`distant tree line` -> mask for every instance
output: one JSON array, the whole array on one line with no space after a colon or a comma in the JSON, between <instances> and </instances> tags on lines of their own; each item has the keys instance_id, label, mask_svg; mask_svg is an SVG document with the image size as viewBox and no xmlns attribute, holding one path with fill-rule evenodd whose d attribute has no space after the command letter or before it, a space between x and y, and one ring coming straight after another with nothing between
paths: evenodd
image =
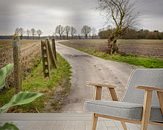
<instances>
[{"instance_id":1,"label":"distant tree line","mask_svg":"<svg viewBox=\"0 0 163 130\"><path fill-rule=\"evenodd\" d=\"M127 29L127 31L120 37L123 39L163 39L163 32L159 32L158 30L152 31L146 30L140 29L142 30L131 29ZM99 33L99 37L102 39L107 39L109 35L110 36L111 35L113 31L112 29L107 29L109 30L100 31Z\"/></svg>"},{"instance_id":2,"label":"distant tree line","mask_svg":"<svg viewBox=\"0 0 163 130\"><path fill-rule=\"evenodd\" d=\"M90 39L98 38L98 35L96 33L96 29L92 27L92 29L90 26L86 25L83 26L80 33L77 33L77 29L75 27L67 25L67 26L58 25L57 27L56 25L55 31L56 32L54 32L52 37L55 37L57 39L85 39L90 38L88 39L92 38ZM41 37L41 36L43 33L40 29L36 30L35 28L29 29L26 30L21 27L20 28L16 28L15 31L14 35L20 37L20 39L38 39L47 37L48 36ZM49 37L51 37L50 35Z\"/></svg>"},{"instance_id":3,"label":"distant tree line","mask_svg":"<svg viewBox=\"0 0 163 130\"><path fill-rule=\"evenodd\" d=\"M22 39L24 38L31 39L31 37L34 41L35 38L40 39L40 38L43 33L40 29L37 30L33 28L31 29L24 30L24 29L20 27L21 28L16 28L15 31L14 35L19 36L21 40Z\"/></svg>"},{"instance_id":4,"label":"distant tree line","mask_svg":"<svg viewBox=\"0 0 163 130\"><path fill-rule=\"evenodd\" d=\"M84 39L91 38L95 38L97 37L95 28L91 28L90 26L86 25L83 26L81 30L81 33L79 34L77 34L77 30L76 28L72 26L68 26L68 25L64 27L65 26L59 25L58 25L55 30L55 34L54 32L55 37L59 37L59 39L74 39L79 38L77 39L86 38Z\"/></svg>"}]
</instances>

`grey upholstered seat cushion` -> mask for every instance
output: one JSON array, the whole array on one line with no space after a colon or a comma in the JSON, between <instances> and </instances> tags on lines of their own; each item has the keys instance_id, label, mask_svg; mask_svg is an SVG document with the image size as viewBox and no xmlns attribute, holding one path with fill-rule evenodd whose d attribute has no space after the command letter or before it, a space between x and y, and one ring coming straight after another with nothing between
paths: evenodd
<instances>
[{"instance_id":1,"label":"grey upholstered seat cushion","mask_svg":"<svg viewBox=\"0 0 163 130\"><path fill-rule=\"evenodd\" d=\"M121 102L111 101L104 101L97 100L93 101L86 101L85 103L85 107L89 112L93 112L94 113L106 115L110 116L123 118L133 120L141 120L142 118L143 105L134 103ZM151 116L151 121L159 122L163 122L163 117L161 113L160 108L153 107L152 109Z\"/></svg>"}]
</instances>

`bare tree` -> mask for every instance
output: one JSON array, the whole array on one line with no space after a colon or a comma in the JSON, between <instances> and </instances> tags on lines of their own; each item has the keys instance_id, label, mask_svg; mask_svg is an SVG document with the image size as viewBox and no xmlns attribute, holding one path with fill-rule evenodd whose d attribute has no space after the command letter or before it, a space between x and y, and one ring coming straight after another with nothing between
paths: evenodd
<instances>
[{"instance_id":1,"label":"bare tree","mask_svg":"<svg viewBox=\"0 0 163 130\"><path fill-rule=\"evenodd\" d=\"M20 32L19 33L19 28L16 28L15 31L15 35L19 36Z\"/></svg>"},{"instance_id":2,"label":"bare tree","mask_svg":"<svg viewBox=\"0 0 163 130\"><path fill-rule=\"evenodd\" d=\"M68 39L70 31L71 31L71 27L69 26L67 26L64 28L66 33L67 39Z\"/></svg>"},{"instance_id":3,"label":"bare tree","mask_svg":"<svg viewBox=\"0 0 163 130\"><path fill-rule=\"evenodd\" d=\"M19 28L20 38L20 39L24 39L23 38L24 31L23 28Z\"/></svg>"},{"instance_id":4,"label":"bare tree","mask_svg":"<svg viewBox=\"0 0 163 130\"><path fill-rule=\"evenodd\" d=\"M59 34L61 40L62 35L64 32L64 27L62 25L58 25L56 28L55 33L58 34Z\"/></svg>"},{"instance_id":5,"label":"bare tree","mask_svg":"<svg viewBox=\"0 0 163 130\"><path fill-rule=\"evenodd\" d=\"M118 50L117 39L121 37L126 31L129 28L133 27L134 23L135 24L137 16L138 13L135 13L134 10L134 3L131 3L130 0L99 0L99 8L106 13L106 17L109 23L110 23L110 17L113 24L113 28L114 27L112 34L108 37L108 50L110 54L118 52Z\"/></svg>"},{"instance_id":6,"label":"bare tree","mask_svg":"<svg viewBox=\"0 0 163 130\"><path fill-rule=\"evenodd\" d=\"M15 34L16 36L20 36L20 40L21 39L23 38L23 34L24 32L23 28L16 28L15 30Z\"/></svg>"},{"instance_id":7,"label":"bare tree","mask_svg":"<svg viewBox=\"0 0 163 130\"><path fill-rule=\"evenodd\" d=\"M84 34L86 39L88 38L88 35L91 31L91 27L90 27L86 25L84 25L81 31L81 33L83 33Z\"/></svg>"},{"instance_id":8,"label":"bare tree","mask_svg":"<svg viewBox=\"0 0 163 130\"><path fill-rule=\"evenodd\" d=\"M33 38L34 41L34 38L36 31L33 27L31 30L31 31Z\"/></svg>"},{"instance_id":9,"label":"bare tree","mask_svg":"<svg viewBox=\"0 0 163 130\"><path fill-rule=\"evenodd\" d=\"M29 40L29 37L31 32L28 28L27 31L27 35Z\"/></svg>"},{"instance_id":10,"label":"bare tree","mask_svg":"<svg viewBox=\"0 0 163 130\"><path fill-rule=\"evenodd\" d=\"M70 29L72 38L74 37L74 33L75 35L77 31L74 27L71 27L71 31Z\"/></svg>"},{"instance_id":11,"label":"bare tree","mask_svg":"<svg viewBox=\"0 0 163 130\"><path fill-rule=\"evenodd\" d=\"M39 30L37 30L37 33L39 37L39 40L41 35L42 35L42 32L39 28Z\"/></svg>"},{"instance_id":12,"label":"bare tree","mask_svg":"<svg viewBox=\"0 0 163 130\"><path fill-rule=\"evenodd\" d=\"M94 37L95 35L96 37L96 29L93 27L91 30L92 36L92 40Z\"/></svg>"}]
</instances>

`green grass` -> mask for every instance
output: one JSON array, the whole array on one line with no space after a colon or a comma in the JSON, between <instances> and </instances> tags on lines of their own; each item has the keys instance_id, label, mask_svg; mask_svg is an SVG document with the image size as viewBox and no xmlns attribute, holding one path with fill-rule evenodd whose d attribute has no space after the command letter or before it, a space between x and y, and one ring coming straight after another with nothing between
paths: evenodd
<instances>
[{"instance_id":1,"label":"green grass","mask_svg":"<svg viewBox=\"0 0 163 130\"><path fill-rule=\"evenodd\" d=\"M147 68L163 68L163 60L158 59L154 58L144 57L140 56L126 55L120 55L118 54L114 55L110 55L103 52L98 51L94 49L88 49L84 48L86 49L81 48L83 49L77 48L80 50L95 56L108 60L112 60L116 61L125 62L133 65L146 67Z\"/></svg>"},{"instance_id":2,"label":"green grass","mask_svg":"<svg viewBox=\"0 0 163 130\"><path fill-rule=\"evenodd\" d=\"M38 64L38 66L37 67L33 69L32 73L23 81L22 86L23 86L22 90L25 91L39 92L44 93L44 96L30 104L15 108L10 110L12 112L42 112L44 108L44 106L48 101L49 98L54 94L55 90L62 82L63 81L67 80L69 83L71 74L71 68L67 61L65 61L59 54L58 56L57 69L53 69L51 72L51 76L50 79L46 78L43 77L43 71L42 73L43 68L42 67L42 63ZM0 105L7 103L9 100L14 94L14 88L9 88L9 90L6 90L0 93Z\"/></svg>"}]
</instances>

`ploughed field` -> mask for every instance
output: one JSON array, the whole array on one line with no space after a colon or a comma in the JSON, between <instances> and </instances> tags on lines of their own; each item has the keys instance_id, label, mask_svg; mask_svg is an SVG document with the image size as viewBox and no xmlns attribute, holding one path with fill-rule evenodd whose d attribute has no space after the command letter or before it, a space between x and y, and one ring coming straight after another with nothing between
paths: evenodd
<instances>
[{"instance_id":1,"label":"ploughed field","mask_svg":"<svg viewBox=\"0 0 163 130\"><path fill-rule=\"evenodd\" d=\"M11 48L12 46L12 40L0 40L0 48ZM35 42L39 43L41 41L37 40L20 40L20 45L22 45L22 47L29 46L30 46L31 43L37 43Z\"/></svg>"},{"instance_id":2,"label":"ploughed field","mask_svg":"<svg viewBox=\"0 0 163 130\"><path fill-rule=\"evenodd\" d=\"M41 51L40 46L40 41L38 40L20 40L20 61L22 68L23 72L23 76L26 77L27 73L31 71L34 66L37 65L40 60L40 55ZM1 68L7 64L12 63L13 61L13 53L12 44L12 40L0 40L0 68Z\"/></svg>"},{"instance_id":3,"label":"ploughed field","mask_svg":"<svg viewBox=\"0 0 163 130\"><path fill-rule=\"evenodd\" d=\"M122 53L135 55L142 56L153 57L163 59L163 40L118 40L119 50ZM107 40L102 40L98 39L100 40L72 40L64 42L62 42L62 44L78 49L83 49L87 48L91 49L96 49L102 51L107 51Z\"/></svg>"}]
</instances>

